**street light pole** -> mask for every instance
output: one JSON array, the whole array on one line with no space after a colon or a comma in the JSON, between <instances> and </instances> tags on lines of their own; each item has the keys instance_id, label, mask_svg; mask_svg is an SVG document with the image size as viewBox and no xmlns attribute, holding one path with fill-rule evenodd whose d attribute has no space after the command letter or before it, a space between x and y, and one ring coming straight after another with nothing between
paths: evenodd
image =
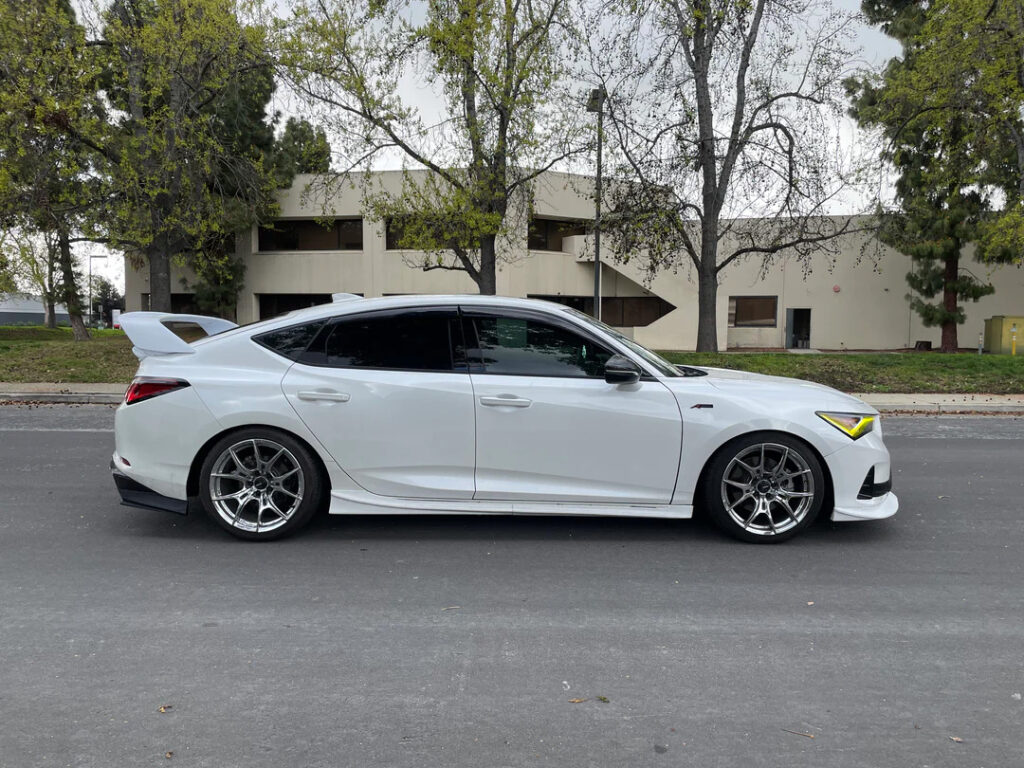
<instances>
[{"instance_id":1,"label":"street light pole","mask_svg":"<svg viewBox=\"0 0 1024 768\"><path fill-rule=\"evenodd\" d=\"M595 205L594 246L595 251L594 268L594 311L593 315L597 320L601 320L601 272L600 249L601 218L602 178L603 111L603 106L608 94L603 86L591 91L587 106L587 112L597 112L597 133Z\"/></svg>"}]
</instances>

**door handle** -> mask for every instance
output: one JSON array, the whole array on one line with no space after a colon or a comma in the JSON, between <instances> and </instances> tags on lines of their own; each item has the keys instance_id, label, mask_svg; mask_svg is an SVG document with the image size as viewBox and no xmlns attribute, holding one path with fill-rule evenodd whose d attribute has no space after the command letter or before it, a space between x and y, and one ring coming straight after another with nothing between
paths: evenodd
<instances>
[{"instance_id":1,"label":"door handle","mask_svg":"<svg viewBox=\"0 0 1024 768\"><path fill-rule=\"evenodd\" d=\"M486 396L480 397L480 401L481 405L493 407L504 407L525 408L531 406L532 400L506 395L501 396L492 397Z\"/></svg>"},{"instance_id":2,"label":"door handle","mask_svg":"<svg viewBox=\"0 0 1024 768\"><path fill-rule=\"evenodd\" d=\"M301 400L308 401L348 402L350 399L350 394L331 391L302 390L297 392L297 397Z\"/></svg>"}]
</instances>

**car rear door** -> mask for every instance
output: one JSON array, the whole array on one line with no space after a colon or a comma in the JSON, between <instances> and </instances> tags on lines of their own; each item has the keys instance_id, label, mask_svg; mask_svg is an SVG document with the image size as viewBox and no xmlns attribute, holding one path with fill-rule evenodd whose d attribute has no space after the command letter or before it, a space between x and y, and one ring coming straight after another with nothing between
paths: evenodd
<instances>
[{"instance_id":1,"label":"car rear door","mask_svg":"<svg viewBox=\"0 0 1024 768\"><path fill-rule=\"evenodd\" d=\"M474 411L472 387L467 371L457 307L422 307L344 315L329 322L283 379L283 390L293 408L351 478L368 492L388 496L435 499L470 499L474 492Z\"/></svg>"},{"instance_id":2,"label":"car rear door","mask_svg":"<svg viewBox=\"0 0 1024 768\"><path fill-rule=\"evenodd\" d=\"M555 314L520 310L482 310L467 306L463 308L465 335L475 398L476 426L476 499L665 504L671 502L680 458L682 426L678 404L668 388L652 376L633 384L611 385L604 380L604 364L614 352L605 343Z\"/></svg>"}]
</instances>

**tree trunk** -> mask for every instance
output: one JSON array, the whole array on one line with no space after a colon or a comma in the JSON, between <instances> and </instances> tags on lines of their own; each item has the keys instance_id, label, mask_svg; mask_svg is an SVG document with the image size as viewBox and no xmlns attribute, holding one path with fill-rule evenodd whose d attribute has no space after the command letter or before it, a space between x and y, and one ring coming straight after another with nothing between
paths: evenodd
<instances>
[{"instance_id":1,"label":"tree trunk","mask_svg":"<svg viewBox=\"0 0 1024 768\"><path fill-rule=\"evenodd\" d=\"M480 250L481 258L478 283L478 287L480 295L496 295L496 238L493 234L481 237Z\"/></svg>"},{"instance_id":2,"label":"tree trunk","mask_svg":"<svg viewBox=\"0 0 1024 768\"><path fill-rule=\"evenodd\" d=\"M44 323L47 328L55 329L57 325L55 310L55 305L57 301L56 276L57 263L59 259L59 255L51 236L47 235L45 242L46 246L45 281L42 292L42 299L44 303Z\"/></svg>"},{"instance_id":3,"label":"tree trunk","mask_svg":"<svg viewBox=\"0 0 1024 768\"><path fill-rule=\"evenodd\" d=\"M696 349L700 352L718 352L717 331L717 275L713 267L710 269L702 268L698 275L698 324Z\"/></svg>"},{"instance_id":4,"label":"tree trunk","mask_svg":"<svg viewBox=\"0 0 1024 768\"><path fill-rule=\"evenodd\" d=\"M82 309L75 280L73 260L68 233L60 229L58 233L59 263L62 276L63 296L64 303L69 315L74 341L80 341L90 340L90 336L82 316Z\"/></svg>"},{"instance_id":5,"label":"tree trunk","mask_svg":"<svg viewBox=\"0 0 1024 768\"><path fill-rule=\"evenodd\" d=\"M717 248L718 242L717 221L708 220L703 223L701 235L701 243L700 266L698 270L698 325L696 350L700 352L718 352L717 327Z\"/></svg>"},{"instance_id":6,"label":"tree trunk","mask_svg":"<svg viewBox=\"0 0 1024 768\"><path fill-rule=\"evenodd\" d=\"M955 283L959 275L959 247L955 253L947 257L945 264L943 299L943 306L946 313L946 318L941 327L941 351L955 353L959 351L958 340L958 325L956 317L958 307Z\"/></svg>"},{"instance_id":7,"label":"tree trunk","mask_svg":"<svg viewBox=\"0 0 1024 768\"><path fill-rule=\"evenodd\" d=\"M149 307L150 311L171 312L170 256L161 243L155 242L146 248L146 252L150 270L150 300Z\"/></svg>"}]
</instances>

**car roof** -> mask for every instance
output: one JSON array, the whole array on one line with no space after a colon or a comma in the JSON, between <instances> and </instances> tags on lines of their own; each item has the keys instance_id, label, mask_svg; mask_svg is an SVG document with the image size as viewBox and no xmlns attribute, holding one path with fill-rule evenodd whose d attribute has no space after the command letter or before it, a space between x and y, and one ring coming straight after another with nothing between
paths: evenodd
<instances>
[{"instance_id":1,"label":"car roof","mask_svg":"<svg viewBox=\"0 0 1024 768\"><path fill-rule=\"evenodd\" d=\"M247 335L276 329L318 319L362 312L425 306L470 306L531 309L547 311L566 311L567 307L559 303L535 299L467 294L463 295L442 295L418 294L365 298L349 294L336 294L332 302L292 311L276 317L241 326L233 330L196 340L193 345L202 345L206 342L242 334Z\"/></svg>"},{"instance_id":2,"label":"car roof","mask_svg":"<svg viewBox=\"0 0 1024 768\"><path fill-rule=\"evenodd\" d=\"M562 311L566 309L564 305L553 302L535 299L467 294L463 295L426 295L422 294L365 298L338 293L332 302L290 312L275 319L280 320L287 318L289 324L299 321L349 313L423 306L480 306L510 308L537 309L552 311Z\"/></svg>"}]
</instances>

